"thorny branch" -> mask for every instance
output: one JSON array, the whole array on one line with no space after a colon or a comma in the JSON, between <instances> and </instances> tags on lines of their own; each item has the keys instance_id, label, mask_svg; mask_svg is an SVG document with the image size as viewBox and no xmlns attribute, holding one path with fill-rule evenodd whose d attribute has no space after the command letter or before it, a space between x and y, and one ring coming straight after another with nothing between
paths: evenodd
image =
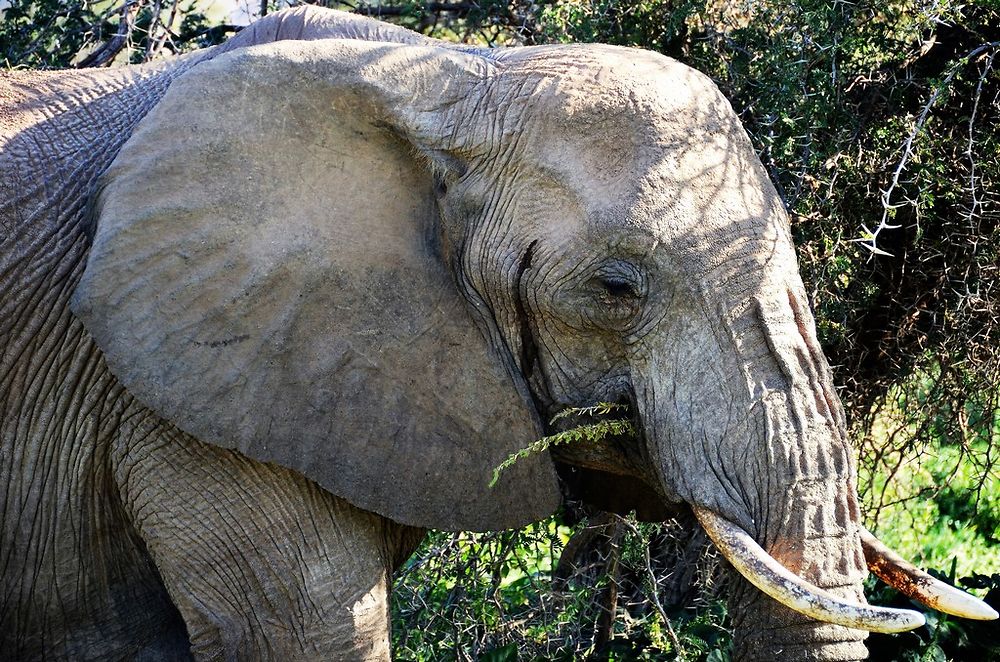
<instances>
[{"instance_id":1,"label":"thorny branch","mask_svg":"<svg viewBox=\"0 0 1000 662\"><path fill-rule=\"evenodd\" d=\"M121 16L119 22L117 31L113 37L92 52L82 60L75 65L80 68L101 67L110 64L126 45L133 29L135 17L140 4L130 0L121 5L120 12Z\"/></svg>"},{"instance_id":2,"label":"thorny branch","mask_svg":"<svg viewBox=\"0 0 1000 662\"><path fill-rule=\"evenodd\" d=\"M894 256L890 253L881 249L877 245L878 235L885 230L897 229L901 226L889 222L890 217L900 206L909 205L916 206L916 201L910 199L897 203L892 202L893 193L900 183L900 177L914 154L913 143L921 132L931 110L935 105L942 92L948 88L954 78L969 62L986 51L993 51L989 58L990 65L996 50L1000 45L1000 40L980 45L953 63L945 77L933 90L928 100L924 105L902 147L902 155L895 168L889 186L882 192L881 199L883 210L879 225L873 230L862 224L864 236L852 240L869 250L872 255ZM970 122L970 156L971 150L973 118ZM982 77L977 91L981 91Z\"/></svg>"},{"instance_id":3,"label":"thorny branch","mask_svg":"<svg viewBox=\"0 0 1000 662\"><path fill-rule=\"evenodd\" d=\"M448 642L435 642L435 649L464 651L474 659L488 651L506 647L520 659L582 659L599 655L603 647L633 636L656 622L666 640L657 644L674 656L685 649L676 616L670 618L668 607L676 609L682 596L696 593L699 605L718 600L726 588L713 550L701 536L695 549L689 534L695 522L674 520L655 527L607 513L596 513L578 523L553 529L546 525L534 525L518 532L475 534L432 533L426 548L406 565L395 581L396 622L403 625L395 631L395 648L401 656L421 648L423 633L451 628ZM422 605L445 602L445 614L428 612ZM687 585L670 589L680 576ZM538 637L523 637L525 631L539 633Z\"/></svg>"}]
</instances>

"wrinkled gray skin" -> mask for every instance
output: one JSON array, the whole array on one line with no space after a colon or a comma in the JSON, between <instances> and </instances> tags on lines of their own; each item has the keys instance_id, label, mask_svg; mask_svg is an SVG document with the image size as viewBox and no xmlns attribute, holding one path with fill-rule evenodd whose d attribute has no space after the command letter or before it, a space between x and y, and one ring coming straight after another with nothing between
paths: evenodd
<instances>
[{"instance_id":1,"label":"wrinkled gray skin","mask_svg":"<svg viewBox=\"0 0 1000 662\"><path fill-rule=\"evenodd\" d=\"M2 105L0 311L0 648L8 658L388 658L387 590L392 569L411 552L426 527L488 529L519 525L549 514L560 500L553 459L520 461L493 491L485 486L494 465L547 431L541 422L564 407L611 400L630 404L641 435L586 452L564 451L558 462L587 468L593 501L622 503L629 494L600 494L624 484L646 486L632 506L699 505L742 526L785 566L813 583L860 602L865 567L859 544L854 465L828 366L817 345L784 210L728 103L705 77L660 55L609 47L545 47L493 52L455 49L399 29L335 12L304 8L273 14L221 47L155 65L112 70L4 75L0 82ZM737 659L864 659L863 632L810 622L742 583L732 597Z\"/></svg>"}]
</instances>

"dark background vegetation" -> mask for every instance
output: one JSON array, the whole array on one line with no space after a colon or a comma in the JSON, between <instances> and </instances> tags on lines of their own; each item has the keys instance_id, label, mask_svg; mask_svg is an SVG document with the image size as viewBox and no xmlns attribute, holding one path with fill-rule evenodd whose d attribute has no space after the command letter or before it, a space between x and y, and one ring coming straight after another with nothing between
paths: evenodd
<instances>
[{"instance_id":1,"label":"dark background vegetation","mask_svg":"<svg viewBox=\"0 0 1000 662\"><path fill-rule=\"evenodd\" d=\"M437 2L325 3L330 6L382 18L440 38L492 46L593 41L648 48L675 57L712 76L734 105L788 207L822 343L834 369L861 458L861 489L870 527L950 581L960 581L998 606L1000 595L1000 449L1000 120L1000 3L918 0L720 2L708 0L450 0ZM682 519L655 526L572 507L529 529L481 535L435 533L400 573L394 604L396 653L400 659L483 659L552 658L725 660L728 637L722 593L726 574L692 522ZM284 6L270 0L256 0L234 15L191 0L0 0L0 62L13 69L124 65L220 43L248 20ZM1000 628L930 615L928 626L907 635L872 637L873 660L1000 660ZM873 587L871 599L887 604L907 604L891 590Z\"/></svg>"}]
</instances>

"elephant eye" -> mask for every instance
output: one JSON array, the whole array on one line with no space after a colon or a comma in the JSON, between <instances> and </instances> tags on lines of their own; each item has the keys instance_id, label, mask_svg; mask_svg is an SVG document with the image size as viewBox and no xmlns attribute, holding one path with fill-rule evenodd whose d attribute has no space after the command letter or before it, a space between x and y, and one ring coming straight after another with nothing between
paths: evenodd
<instances>
[{"instance_id":1,"label":"elephant eye","mask_svg":"<svg viewBox=\"0 0 1000 662\"><path fill-rule=\"evenodd\" d=\"M592 272L586 289L590 300L598 307L591 310L595 321L601 320L615 327L628 323L639 313L642 301L645 297L645 280L639 267L631 261L620 259L610 259L600 265Z\"/></svg>"},{"instance_id":2,"label":"elephant eye","mask_svg":"<svg viewBox=\"0 0 1000 662\"><path fill-rule=\"evenodd\" d=\"M604 294L611 298L618 299L627 298L632 299L636 299L640 296L634 283L624 278L612 276L604 276L599 279L600 284L604 290Z\"/></svg>"}]
</instances>

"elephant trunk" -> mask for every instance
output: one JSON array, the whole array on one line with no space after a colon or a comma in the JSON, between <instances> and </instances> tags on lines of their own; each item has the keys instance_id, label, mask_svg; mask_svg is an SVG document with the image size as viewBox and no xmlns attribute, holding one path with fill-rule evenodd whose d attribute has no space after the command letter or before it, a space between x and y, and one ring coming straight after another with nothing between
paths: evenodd
<instances>
[{"instance_id":1,"label":"elephant trunk","mask_svg":"<svg viewBox=\"0 0 1000 662\"><path fill-rule=\"evenodd\" d=\"M788 288L783 295L754 300L744 314L750 318L744 335L736 333L756 410L769 469L764 485L747 498L758 513L756 526L745 532L711 514L698 513L701 522L722 552L748 581L738 583L731 599L734 617L746 622L736 626L736 659L785 659L863 660L868 656L863 642L868 631L899 632L921 626L925 619L915 611L879 608L867 605L861 584L868 574L860 540L861 514L856 495L857 481L852 449L847 438L843 411L833 387L832 375L815 338L812 319L800 291ZM752 557L758 551L757 564L774 573L769 576L755 571L755 566L741 565L742 558ZM726 538L743 542L741 547L726 544Z\"/></svg>"},{"instance_id":2,"label":"elephant trunk","mask_svg":"<svg viewBox=\"0 0 1000 662\"><path fill-rule=\"evenodd\" d=\"M869 607L863 595L862 582L867 573L858 538L856 521L842 521L849 509L845 495L828 497L825 490L815 490L811 498L803 500L800 489L792 488L797 502L778 535L765 535L766 547L756 544L751 536L717 515L696 510L700 522L722 553L745 579L737 582L730 597L731 612L734 617L734 660L864 660L868 655L863 643L868 631L891 632L905 631L923 625L923 616L915 611Z\"/></svg>"},{"instance_id":3,"label":"elephant trunk","mask_svg":"<svg viewBox=\"0 0 1000 662\"><path fill-rule=\"evenodd\" d=\"M677 476L678 496L690 504L708 536L746 581L739 581L730 599L736 660L804 659L864 660L866 631L903 631L922 625L920 613L868 607L861 589L867 572L859 536L860 518L851 453L833 401L811 391L800 376L809 367L805 355L794 370L787 360L783 369L753 369L767 363L768 349L753 348L761 354L754 358L748 348L740 357L746 382L713 380L721 386L721 403L711 407L722 414L707 418L688 418L694 424L672 425L670 419L655 419L643 429L652 455L660 458L663 477ZM705 402L712 392L709 387L698 388L696 397L658 395L660 382L650 378L639 392L640 419L650 420L650 411L668 416L692 402ZM708 383L713 368L728 359L724 355L701 372ZM672 360L695 355L694 351L672 354Z\"/></svg>"},{"instance_id":4,"label":"elephant trunk","mask_svg":"<svg viewBox=\"0 0 1000 662\"><path fill-rule=\"evenodd\" d=\"M751 492L742 496L746 512L728 513L694 502L694 510L705 531L746 582L738 586L731 600L736 626L736 659L799 659L850 660L867 658L863 642L868 632L901 632L922 626L925 618L919 612L868 606L861 587L869 568L911 597L959 616L984 619L996 618L996 612L973 597L939 583L899 558L864 529L856 494L856 473L840 404L834 392L829 368L816 343L809 311L793 291L778 302L758 301L749 313L762 323L764 342L741 344L751 401L748 430L756 429L770 470L741 481ZM745 366L765 366L758 372Z\"/></svg>"}]
</instances>

